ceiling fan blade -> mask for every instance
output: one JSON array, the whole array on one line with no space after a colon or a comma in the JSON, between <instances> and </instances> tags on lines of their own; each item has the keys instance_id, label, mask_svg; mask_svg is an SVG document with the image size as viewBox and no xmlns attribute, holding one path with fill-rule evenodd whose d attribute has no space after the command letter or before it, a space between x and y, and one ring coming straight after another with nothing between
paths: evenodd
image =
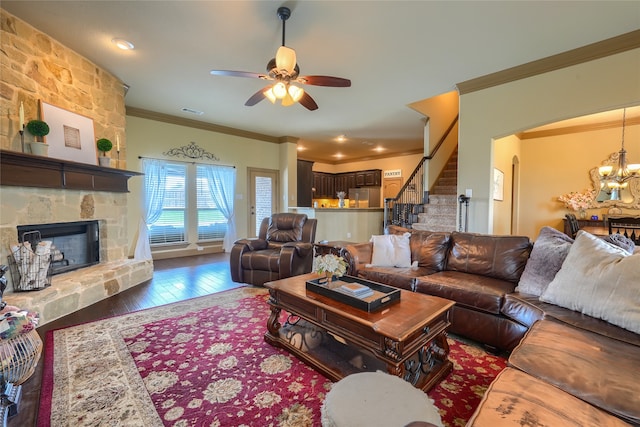
<instances>
[{"instance_id":1,"label":"ceiling fan blade","mask_svg":"<svg viewBox=\"0 0 640 427\"><path fill-rule=\"evenodd\" d=\"M225 70L211 70L210 73L211 75L228 76L239 77L254 78L269 79L271 78L267 75L259 73L239 71Z\"/></svg>"},{"instance_id":2,"label":"ceiling fan blade","mask_svg":"<svg viewBox=\"0 0 640 427\"><path fill-rule=\"evenodd\" d=\"M311 111L318 109L318 106L311 96L305 91L302 97L298 102L306 108Z\"/></svg>"},{"instance_id":3,"label":"ceiling fan blade","mask_svg":"<svg viewBox=\"0 0 640 427\"><path fill-rule=\"evenodd\" d=\"M251 106L255 105L266 97L264 93L267 90L271 87L270 85L261 89L254 94L245 102L245 106Z\"/></svg>"},{"instance_id":4,"label":"ceiling fan blade","mask_svg":"<svg viewBox=\"0 0 640 427\"><path fill-rule=\"evenodd\" d=\"M351 80L337 77L327 76L302 76L295 79L300 83L310 85L322 86L337 87L351 87Z\"/></svg>"}]
</instances>

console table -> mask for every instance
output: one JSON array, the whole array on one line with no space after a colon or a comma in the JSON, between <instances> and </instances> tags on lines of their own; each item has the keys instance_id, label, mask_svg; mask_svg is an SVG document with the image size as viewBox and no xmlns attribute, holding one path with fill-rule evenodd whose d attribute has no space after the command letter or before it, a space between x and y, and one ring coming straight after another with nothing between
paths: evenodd
<instances>
[{"instance_id":1,"label":"console table","mask_svg":"<svg viewBox=\"0 0 640 427\"><path fill-rule=\"evenodd\" d=\"M588 231L590 230L603 229L607 227L607 225L604 219L593 220L589 219L578 219L579 228L582 229L588 227ZM567 219L563 217L564 225L564 233L571 237L571 232L569 223Z\"/></svg>"}]
</instances>

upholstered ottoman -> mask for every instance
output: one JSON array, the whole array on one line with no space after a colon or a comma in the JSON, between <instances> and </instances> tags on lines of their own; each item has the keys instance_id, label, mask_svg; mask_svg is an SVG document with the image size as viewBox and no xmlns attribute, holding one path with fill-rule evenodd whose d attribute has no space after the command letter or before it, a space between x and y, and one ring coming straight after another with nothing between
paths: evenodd
<instances>
[{"instance_id":1,"label":"upholstered ottoman","mask_svg":"<svg viewBox=\"0 0 640 427\"><path fill-rule=\"evenodd\" d=\"M398 377L381 372L366 372L350 375L335 383L326 397L321 410L323 427L368 427L373 426L402 427L414 422L426 422L415 424L423 426L437 426L442 427L441 418L433 402L425 393Z\"/></svg>"}]
</instances>

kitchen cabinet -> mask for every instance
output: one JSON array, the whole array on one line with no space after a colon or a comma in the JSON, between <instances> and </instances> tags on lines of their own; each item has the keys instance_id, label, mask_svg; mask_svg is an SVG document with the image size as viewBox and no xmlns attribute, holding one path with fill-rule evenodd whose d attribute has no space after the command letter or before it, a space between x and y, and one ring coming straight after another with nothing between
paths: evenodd
<instances>
[{"instance_id":1,"label":"kitchen cabinet","mask_svg":"<svg viewBox=\"0 0 640 427\"><path fill-rule=\"evenodd\" d=\"M356 188L355 172L350 172L348 173L344 173L336 174L334 182L334 188L336 192L341 191L348 192L349 188Z\"/></svg>"},{"instance_id":2,"label":"kitchen cabinet","mask_svg":"<svg viewBox=\"0 0 640 427\"><path fill-rule=\"evenodd\" d=\"M356 187L375 186L381 186L381 170L377 169L371 170L359 171L355 173Z\"/></svg>"},{"instance_id":3,"label":"kitchen cabinet","mask_svg":"<svg viewBox=\"0 0 640 427\"><path fill-rule=\"evenodd\" d=\"M335 179L333 174L327 173L317 172L313 172L313 179L315 191L313 195L314 198L334 198L336 197L334 189L335 189Z\"/></svg>"},{"instance_id":4,"label":"kitchen cabinet","mask_svg":"<svg viewBox=\"0 0 640 427\"><path fill-rule=\"evenodd\" d=\"M312 170L313 162L302 160L297 160L297 206L302 207L311 207L313 195L312 187L314 186L313 174Z\"/></svg>"},{"instance_id":5,"label":"kitchen cabinet","mask_svg":"<svg viewBox=\"0 0 640 427\"><path fill-rule=\"evenodd\" d=\"M341 191L348 192L349 188L366 187L377 187L381 186L382 171L378 169L352 172L347 172L335 174L322 172L313 172L313 186L316 190L313 194L313 198L328 198L333 199L337 198L336 192Z\"/></svg>"}]
</instances>

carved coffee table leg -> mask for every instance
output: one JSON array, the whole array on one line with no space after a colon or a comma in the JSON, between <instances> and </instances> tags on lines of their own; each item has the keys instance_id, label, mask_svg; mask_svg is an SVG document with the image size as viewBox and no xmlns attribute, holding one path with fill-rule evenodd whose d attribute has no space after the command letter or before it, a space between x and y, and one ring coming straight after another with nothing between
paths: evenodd
<instances>
[{"instance_id":1,"label":"carved coffee table leg","mask_svg":"<svg viewBox=\"0 0 640 427\"><path fill-rule=\"evenodd\" d=\"M448 374L452 366L450 361L448 360L449 348L445 333L443 332L435 337L416 351L413 355L398 365L387 362L387 372L392 375L398 376L413 385L426 391L432 387L435 383ZM385 348L384 352L387 357L397 361L401 360L401 353L399 349L399 343L385 338Z\"/></svg>"},{"instance_id":2,"label":"carved coffee table leg","mask_svg":"<svg viewBox=\"0 0 640 427\"><path fill-rule=\"evenodd\" d=\"M281 310L280 308L272 305L271 308L271 313L267 322L267 328L270 334L276 337L279 335L279 331L281 327L281 325L279 321Z\"/></svg>"},{"instance_id":3,"label":"carved coffee table leg","mask_svg":"<svg viewBox=\"0 0 640 427\"><path fill-rule=\"evenodd\" d=\"M430 349L434 357L439 361L444 362L448 361L448 357L450 350L449 345L447 339L447 333L441 333L433 340L433 344Z\"/></svg>"}]
</instances>

